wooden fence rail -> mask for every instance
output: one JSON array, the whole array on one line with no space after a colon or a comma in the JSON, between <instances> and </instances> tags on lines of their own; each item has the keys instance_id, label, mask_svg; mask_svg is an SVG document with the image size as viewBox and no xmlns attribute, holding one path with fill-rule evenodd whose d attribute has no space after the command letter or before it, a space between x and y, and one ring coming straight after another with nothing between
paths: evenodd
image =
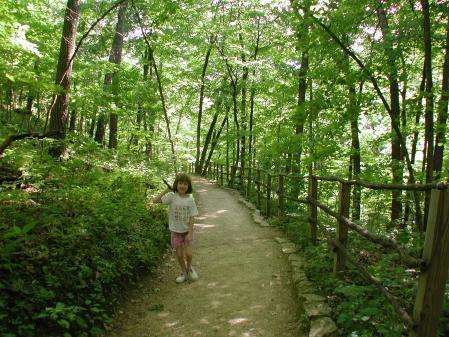
<instances>
[{"instance_id":1,"label":"wooden fence rail","mask_svg":"<svg viewBox=\"0 0 449 337\"><path fill-rule=\"evenodd\" d=\"M232 188L238 188L242 194L250 198L255 197L257 207L267 217L274 215L282 216L286 215L286 200L297 203L307 204L309 208L309 227L312 244L318 244L318 230L321 231L334 252L334 273L338 274L345 269L346 263L353 265L366 280L374 285L388 299L399 316L408 328L409 337L436 337L439 317L443 306L444 292L449 270L449 191L447 183L416 184L405 185L395 184L381 184L368 182L361 180L347 180L332 176L326 177L313 175L303 176L288 174L274 174L270 171L257 168L251 171L256 173L245 177L245 171L240 167L233 166L229 167L222 164L211 163L206 175L222 186L226 185ZM421 257L413 257L406 248L392 239L374 234L349 219L351 186L355 186L378 190L432 191L428 215L424 249ZM398 253L404 265L419 269L418 289L412 316L399 304L398 299L394 296L358 262L352 256L347 247L347 239L349 229L366 239L389 250ZM320 202L318 197L319 181L339 182L339 210L335 211ZM307 197L287 195L285 178L293 178L299 181L308 181ZM318 223L318 208L337 220L336 238L332 238L332 233ZM194 163L189 165L189 172L194 173Z\"/></svg>"}]
</instances>

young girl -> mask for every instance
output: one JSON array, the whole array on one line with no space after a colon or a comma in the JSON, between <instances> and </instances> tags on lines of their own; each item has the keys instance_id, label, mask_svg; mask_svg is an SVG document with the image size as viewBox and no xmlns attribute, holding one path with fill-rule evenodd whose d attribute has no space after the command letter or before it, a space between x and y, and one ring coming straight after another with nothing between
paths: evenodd
<instances>
[{"instance_id":1,"label":"young girl","mask_svg":"<svg viewBox=\"0 0 449 337\"><path fill-rule=\"evenodd\" d=\"M169 228L171 232L171 245L175 252L182 271L182 274L176 278L176 283L183 283L188 279L194 281L198 279L198 275L192 266L192 254L191 245L193 238L193 231L194 217L199 214L192 194L192 185L190 177L184 173L178 173L173 184L173 192L168 188L152 200L155 203L161 203L169 205Z\"/></svg>"}]
</instances>

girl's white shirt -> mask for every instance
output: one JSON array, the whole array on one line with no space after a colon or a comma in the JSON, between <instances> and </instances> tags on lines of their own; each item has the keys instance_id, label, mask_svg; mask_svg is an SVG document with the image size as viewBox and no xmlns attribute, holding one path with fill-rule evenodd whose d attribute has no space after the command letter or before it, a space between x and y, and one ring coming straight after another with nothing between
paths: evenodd
<instances>
[{"instance_id":1,"label":"girl's white shirt","mask_svg":"<svg viewBox=\"0 0 449 337\"><path fill-rule=\"evenodd\" d=\"M189 228L189 218L198 215L198 212L195 201L192 195L188 193L185 197L181 197L178 193L174 192L169 192L161 198L163 204L169 205L169 230L178 233L183 233L188 232Z\"/></svg>"}]
</instances>

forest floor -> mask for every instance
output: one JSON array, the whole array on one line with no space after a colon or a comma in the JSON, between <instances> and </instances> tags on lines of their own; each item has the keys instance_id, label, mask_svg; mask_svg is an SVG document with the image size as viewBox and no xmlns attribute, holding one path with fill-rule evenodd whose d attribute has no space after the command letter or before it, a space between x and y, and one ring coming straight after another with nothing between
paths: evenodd
<instances>
[{"instance_id":1,"label":"forest floor","mask_svg":"<svg viewBox=\"0 0 449 337\"><path fill-rule=\"evenodd\" d=\"M195 336L216 337L234 336L243 337L269 336L274 337L301 337L297 306L287 258L281 251L279 245L273 238L281 235L277 229L259 227L252 219L248 209L239 203L237 198L231 191L219 188L204 179L194 178L195 195L200 215L196 218L195 229L194 258L193 264L199 275L199 281L180 284L176 284L175 279L179 274L179 266L171 254L167 256L155 274L143 280L126 294L125 299L117 310L117 315L108 337L191 337Z\"/></svg>"}]
</instances>

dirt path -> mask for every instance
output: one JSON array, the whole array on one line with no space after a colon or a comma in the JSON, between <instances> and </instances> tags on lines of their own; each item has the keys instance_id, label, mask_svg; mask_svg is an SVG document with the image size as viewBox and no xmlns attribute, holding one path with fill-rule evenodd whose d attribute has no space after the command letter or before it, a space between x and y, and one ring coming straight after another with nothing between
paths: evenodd
<instances>
[{"instance_id":1,"label":"dirt path","mask_svg":"<svg viewBox=\"0 0 449 337\"><path fill-rule=\"evenodd\" d=\"M146 336L163 337L190 337L194 336L215 337L233 336L244 337L268 336L273 337L296 337L300 336L295 298L286 256L281 253L279 246L272 238L281 234L272 228L261 228L254 223L248 210L238 202L236 197L230 192L216 187L205 180L195 179L194 184L199 212L196 223L196 242L194 248L194 265L200 277L198 281L179 285L173 281L179 273L179 269L174 259L170 255L156 277L145 281L131 293L121 309L113 331L108 336L113 337L142 337Z\"/></svg>"}]
</instances>

